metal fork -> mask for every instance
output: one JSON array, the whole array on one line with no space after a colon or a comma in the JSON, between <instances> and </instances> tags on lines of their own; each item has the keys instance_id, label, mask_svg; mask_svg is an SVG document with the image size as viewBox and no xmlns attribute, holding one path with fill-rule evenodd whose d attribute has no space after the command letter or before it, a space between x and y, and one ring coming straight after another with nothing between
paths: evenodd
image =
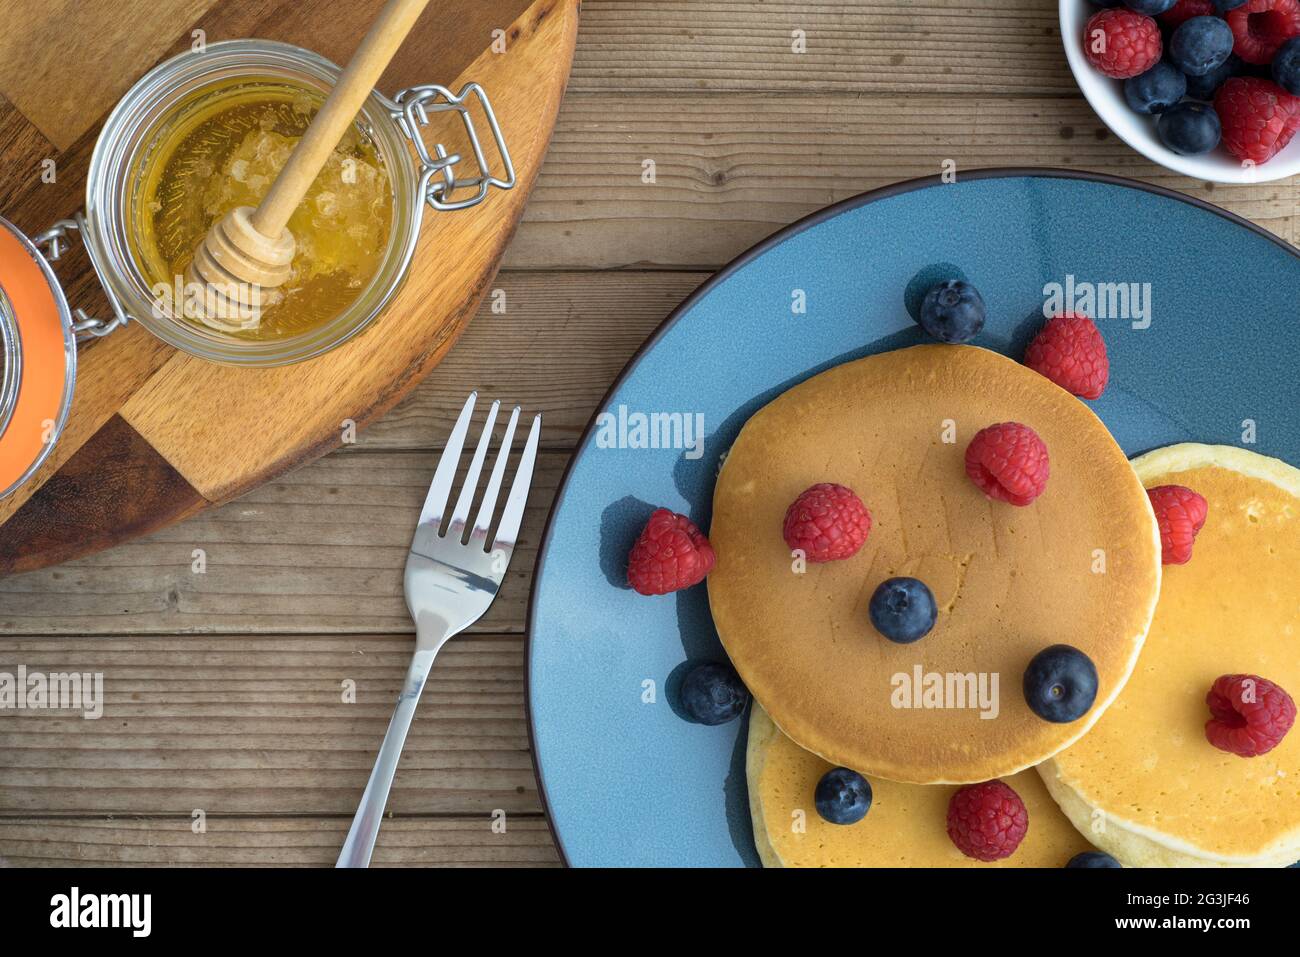
<instances>
[{"instance_id":1,"label":"metal fork","mask_svg":"<svg viewBox=\"0 0 1300 957\"><path fill-rule=\"evenodd\" d=\"M491 440L500 402L493 402L445 532L441 530L477 396L476 391L468 397L440 459L408 555L404 578L405 599L416 628L416 648L390 724L336 866L365 868L369 864L395 772L414 713L434 659L444 643L482 617L498 593L515 546L531 483L540 435L541 415L535 416L490 550L487 538L521 410L514 407L469 536L464 542L468 518Z\"/></svg>"}]
</instances>

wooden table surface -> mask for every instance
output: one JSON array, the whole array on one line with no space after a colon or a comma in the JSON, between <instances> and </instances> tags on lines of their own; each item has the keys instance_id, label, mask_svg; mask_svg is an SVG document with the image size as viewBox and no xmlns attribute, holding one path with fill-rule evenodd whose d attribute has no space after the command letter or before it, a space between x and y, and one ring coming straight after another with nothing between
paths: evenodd
<instances>
[{"instance_id":1,"label":"wooden table surface","mask_svg":"<svg viewBox=\"0 0 1300 957\"><path fill-rule=\"evenodd\" d=\"M506 312L482 311L453 351L414 394L347 448L196 520L69 565L0 580L0 669L103 671L106 712L97 722L50 710L0 713L0 864L333 864L386 726L412 644L401 592L403 556L444 435L469 389L546 414L545 444L518 554L501 597L472 634L450 643L434 669L400 766L375 862L410 865L556 865L559 861L545 822L531 764L523 699L523 624L537 540L567 457L609 383L655 325L713 270L764 236L821 206L896 180L935 173L951 158L960 170L999 165L1076 167L1143 179L1213 201L1295 242L1299 196L1294 182L1218 187L1170 174L1108 134L1078 93L1061 53L1055 0L790 0L585 0L572 79L546 165L498 280ZM0 98L0 148L8 148L4 113L13 106ZM204 574L191 570L195 548L207 554ZM642 182L644 160L655 162L655 183ZM806 36L806 53L792 51L795 30ZM356 682L356 703L343 702L347 681Z\"/></svg>"}]
</instances>

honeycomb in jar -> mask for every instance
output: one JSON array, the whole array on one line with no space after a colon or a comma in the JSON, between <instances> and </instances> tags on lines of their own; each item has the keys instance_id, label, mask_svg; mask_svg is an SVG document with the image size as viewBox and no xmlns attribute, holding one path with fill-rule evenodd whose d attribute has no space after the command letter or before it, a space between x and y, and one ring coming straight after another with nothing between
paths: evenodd
<instances>
[{"instance_id":1,"label":"honeycomb in jar","mask_svg":"<svg viewBox=\"0 0 1300 957\"><path fill-rule=\"evenodd\" d=\"M169 134L163 135L150 171L144 177L141 225L136 239L146 280L171 287L185 271L212 224L236 206L258 206L323 100L319 95L284 86L240 91L233 96L219 97ZM263 310L259 326L233 334L244 338L275 339L303 332L330 320L348 307L376 274L387 252L392 222L393 194L388 172L374 141L355 124L338 145L287 224L297 243L290 279L279 291L278 299Z\"/></svg>"}]
</instances>

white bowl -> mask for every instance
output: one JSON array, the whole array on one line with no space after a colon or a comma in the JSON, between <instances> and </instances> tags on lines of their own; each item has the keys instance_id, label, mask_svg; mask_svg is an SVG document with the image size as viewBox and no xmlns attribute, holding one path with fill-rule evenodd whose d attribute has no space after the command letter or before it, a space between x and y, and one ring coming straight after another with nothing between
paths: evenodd
<instances>
[{"instance_id":1,"label":"white bowl","mask_svg":"<svg viewBox=\"0 0 1300 957\"><path fill-rule=\"evenodd\" d=\"M1128 106L1123 93L1123 81L1104 76L1087 61L1084 50L1084 34L1086 22L1101 8L1085 0L1060 0L1059 9L1061 34L1068 62L1078 85L1093 109L1114 134L1130 146L1153 161L1171 170L1197 179L1223 183L1260 183L1285 178L1300 172L1300 135L1269 161L1259 165L1243 164L1221 146L1206 154L1185 156L1168 149L1158 138L1154 117L1137 113Z\"/></svg>"}]
</instances>

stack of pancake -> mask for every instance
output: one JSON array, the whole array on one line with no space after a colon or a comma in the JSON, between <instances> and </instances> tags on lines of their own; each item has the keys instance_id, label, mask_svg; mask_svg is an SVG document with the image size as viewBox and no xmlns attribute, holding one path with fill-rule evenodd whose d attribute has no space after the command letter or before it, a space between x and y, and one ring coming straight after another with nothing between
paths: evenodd
<instances>
[{"instance_id":1,"label":"stack of pancake","mask_svg":"<svg viewBox=\"0 0 1300 957\"><path fill-rule=\"evenodd\" d=\"M1299 689L1300 471L1239 449L1178 445L1130 463L1105 427L1082 402L1023 365L992 352L966 346L919 346L840 365L786 392L750 418L728 455L717 485L710 536L719 560L708 581L711 609L726 651L755 697L748 751L751 807L759 852L768 866L978 866L952 846L945 832L946 805L957 785L1003 777L1029 809L1029 834L1004 866L1058 866L1092 845L1126 864L1283 864L1300 856L1300 735L1292 734L1271 753L1250 760L1215 750L1204 737L1205 693L1221 673L1259 673L1286 688ZM805 487L831 481L853 488L873 513L873 529L863 550L845 561L806 566L788 551L779 532L785 510ZM964 474L964 449L977 430L1009 420L1034 428L1050 450L1051 477L1044 493L1025 509L988 500ZM1057 725L1033 714L1020 691L1024 668L1037 651L1061 642L1083 650L1098 668L1099 688L1093 707L1079 720ZM933 591L940 613L934 630L915 644L892 644L873 630L866 605L879 582L901 574L922 579ZM1144 486L1186 484L1208 498L1210 516L1187 566L1161 568L1159 534ZM854 826L829 825L813 810L813 792L822 774L837 764L862 772L876 794L871 812Z\"/></svg>"}]
</instances>

